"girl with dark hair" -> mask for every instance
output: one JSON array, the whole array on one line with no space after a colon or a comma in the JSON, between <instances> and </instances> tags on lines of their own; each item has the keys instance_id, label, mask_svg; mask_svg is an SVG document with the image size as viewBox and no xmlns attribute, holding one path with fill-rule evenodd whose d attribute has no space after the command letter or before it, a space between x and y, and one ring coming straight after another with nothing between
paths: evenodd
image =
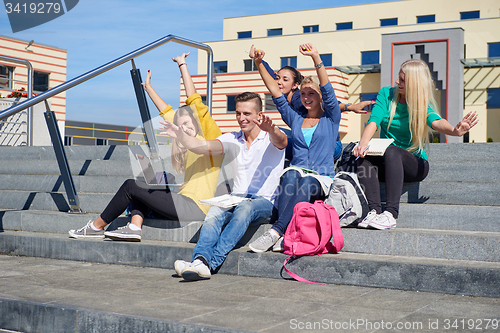
<instances>
[{"instance_id":1,"label":"girl with dark hair","mask_svg":"<svg viewBox=\"0 0 500 333\"><path fill-rule=\"evenodd\" d=\"M69 236L75 238L101 238L108 237L115 240L140 241L142 224L149 209L168 219L187 221L203 220L210 206L199 204L200 200L212 198L216 189L222 156L201 155L195 154L185 149L180 142L174 141L172 147L172 165L180 173L184 173L184 185L178 193L164 190L152 190L140 185L133 179L126 180L104 210L96 220L87 222L87 225L77 230L69 230ZM196 137L206 140L213 140L221 135L221 131L210 115L208 107L202 103L201 97L196 90L185 61L188 53L171 59L179 65L187 96L186 105L175 112L171 106L165 103L151 86L151 74L149 70L143 86L164 119L172 121L189 136ZM104 231L105 227L123 213L129 207L132 216L130 224L113 231Z\"/></svg>"}]
</instances>

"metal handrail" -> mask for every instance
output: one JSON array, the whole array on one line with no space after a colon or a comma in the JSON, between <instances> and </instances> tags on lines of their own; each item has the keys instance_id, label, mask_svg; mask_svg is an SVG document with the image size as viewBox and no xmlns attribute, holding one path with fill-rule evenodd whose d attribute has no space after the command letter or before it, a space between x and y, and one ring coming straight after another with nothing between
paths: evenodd
<instances>
[{"instance_id":1,"label":"metal handrail","mask_svg":"<svg viewBox=\"0 0 500 333\"><path fill-rule=\"evenodd\" d=\"M207 104L211 114L212 108L212 96L211 92L213 87L213 53L210 46L173 35L166 36L138 49L97 68L61 84L25 101L0 112L0 120L4 119L16 113L41 102L82 83L90 79L106 72L132 59L150 51L158 47L171 41L181 44L204 50L208 53L207 78Z\"/></svg>"},{"instance_id":2,"label":"metal handrail","mask_svg":"<svg viewBox=\"0 0 500 333\"><path fill-rule=\"evenodd\" d=\"M28 101L33 95L33 67L29 61L25 60L2 55L0 55L0 59L6 61L23 65L27 66L28 76L27 86ZM33 131L33 113L32 104L21 109L13 113L9 113L5 116L0 116L0 121L12 115L29 107L28 113L27 126L27 140L26 144L30 147L32 143ZM1 115L7 110L14 108L11 107L2 111L0 114ZM22 102L17 105L23 104Z\"/></svg>"}]
</instances>

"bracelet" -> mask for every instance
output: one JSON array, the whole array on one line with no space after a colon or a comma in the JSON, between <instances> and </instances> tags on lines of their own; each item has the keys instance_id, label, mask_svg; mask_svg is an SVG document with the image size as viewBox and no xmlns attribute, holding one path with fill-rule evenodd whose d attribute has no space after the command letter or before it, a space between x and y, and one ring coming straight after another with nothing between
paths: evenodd
<instances>
[{"instance_id":1,"label":"bracelet","mask_svg":"<svg viewBox=\"0 0 500 333\"><path fill-rule=\"evenodd\" d=\"M318 69L322 67L323 65L323 61L322 61L316 65L315 66L316 69Z\"/></svg>"},{"instance_id":2,"label":"bracelet","mask_svg":"<svg viewBox=\"0 0 500 333\"><path fill-rule=\"evenodd\" d=\"M349 111L348 108L348 106L352 105L352 103L346 103L345 106L344 111Z\"/></svg>"},{"instance_id":3,"label":"bracelet","mask_svg":"<svg viewBox=\"0 0 500 333\"><path fill-rule=\"evenodd\" d=\"M186 63L182 63L178 65L179 67L179 69L182 65L186 65Z\"/></svg>"}]
</instances>

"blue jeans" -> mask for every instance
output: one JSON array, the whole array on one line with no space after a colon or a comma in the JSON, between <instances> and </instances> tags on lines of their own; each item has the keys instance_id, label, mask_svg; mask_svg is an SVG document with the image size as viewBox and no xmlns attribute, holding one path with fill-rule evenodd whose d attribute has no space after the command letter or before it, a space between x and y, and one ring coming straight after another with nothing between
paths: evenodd
<instances>
[{"instance_id":1,"label":"blue jeans","mask_svg":"<svg viewBox=\"0 0 500 333\"><path fill-rule=\"evenodd\" d=\"M262 219L267 219L271 217L273 209L273 205L268 199L253 195L247 195L251 200L242 202L236 206L228 209L212 206L206 216L201 230L199 239L193 251L193 260L200 256L206 260L211 270L214 270L222 264L229 253L243 236L252 222Z\"/></svg>"},{"instance_id":2,"label":"blue jeans","mask_svg":"<svg viewBox=\"0 0 500 333\"><path fill-rule=\"evenodd\" d=\"M278 219L274 224L272 228L281 235L284 235L288 225L292 218L295 205L300 202L308 202L312 203L316 200L322 199L323 195L321 185L318 180L312 177L302 177L298 171L292 170L288 170L282 177L280 191L278 198Z\"/></svg>"}]
</instances>

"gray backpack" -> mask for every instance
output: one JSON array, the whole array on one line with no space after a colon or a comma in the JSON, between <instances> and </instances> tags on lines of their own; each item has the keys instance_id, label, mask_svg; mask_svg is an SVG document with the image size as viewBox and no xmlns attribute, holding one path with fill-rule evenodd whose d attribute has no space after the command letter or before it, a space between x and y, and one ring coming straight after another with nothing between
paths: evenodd
<instances>
[{"instance_id":1,"label":"gray backpack","mask_svg":"<svg viewBox=\"0 0 500 333\"><path fill-rule=\"evenodd\" d=\"M324 201L327 204L333 206L339 215L339 219L341 227L348 226L355 226L362 221L369 211L368 204L364 193L359 183L356 173L340 171L338 171L334 178L327 197Z\"/></svg>"}]
</instances>

